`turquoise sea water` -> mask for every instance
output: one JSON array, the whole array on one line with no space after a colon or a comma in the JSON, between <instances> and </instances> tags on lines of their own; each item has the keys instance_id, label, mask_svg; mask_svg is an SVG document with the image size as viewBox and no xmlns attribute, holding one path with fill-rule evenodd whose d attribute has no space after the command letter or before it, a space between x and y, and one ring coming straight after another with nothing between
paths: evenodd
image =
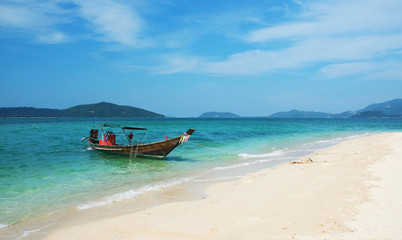
<instances>
[{"instance_id":1,"label":"turquoise sea water","mask_svg":"<svg viewBox=\"0 0 402 240\"><path fill-rule=\"evenodd\" d=\"M324 145L339 142L347 138L380 132L402 131L402 119L245 119L126 119L112 118L108 119L64 118L21 118L17 119L0 119L0 192L0 233L11 226L29 220L74 209L82 211L126 199L133 198L148 191L160 189L196 178L206 172L234 168L243 168L252 165L259 169L267 166L263 163L269 162L274 164L289 160L293 153L307 154ZM87 144L80 141L82 137L86 137L92 127L104 122L132 126L149 128L144 141L157 141L181 135L190 128L197 129L188 142L177 148L165 159L133 158L115 155L103 154L90 149Z\"/></svg>"}]
</instances>

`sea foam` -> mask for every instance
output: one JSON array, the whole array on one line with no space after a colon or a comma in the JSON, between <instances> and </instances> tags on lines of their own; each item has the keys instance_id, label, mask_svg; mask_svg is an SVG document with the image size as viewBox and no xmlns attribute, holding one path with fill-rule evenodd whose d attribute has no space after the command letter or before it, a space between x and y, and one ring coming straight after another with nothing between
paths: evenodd
<instances>
[{"instance_id":1,"label":"sea foam","mask_svg":"<svg viewBox=\"0 0 402 240\"><path fill-rule=\"evenodd\" d=\"M286 152L281 150L279 150L274 152L265 154L260 154L254 155L250 154L239 154L239 156L242 155L243 158L247 159L251 159L251 161L244 162L236 164L234 164L226 166L221 166L213 168L211 171L215 171L232 169L245 167L264 163L280 160L284 160L289 158L289 157L284 156ZM290 156L290 159L294 159L292 158Z\"/></svg>"},{"instance_id":2,"label":"sea foam","mask_svg":"<svg viewBox=\"0 0 402 240\"><path fill-rule=\"evenodd\" d=\"M16 239L19 240L23 238L26 237L32 233L42 230L40 229L35 229L33 230L23 231L23 234L18 238Z\"/></svg>"},{"instance_id":3,"label":"sea foam","mask_svg":"<svg viewBox=\"0 0 402 240\"><path fill-rule=\"evenodd\" d=\"M0 229L1 229L5 228L9 226L8 224L4 224L0 223Z\"/></svg>"},{"instance_id":4,"label":"sea foam","mask_svg":"<svg viewBox=\"0 0 402 240\"><path fill-rule=\"evenodd\" d=\"M340 137L329 139L319 140L314 142L308 143L303 144L302 147L305 146L317 146L329 144L331 145L333 144L337 144L343 142L343 141L352 139L362 137L368 136L371 134L369 133L363 133L361 134L352 135L348 136Z\"/></svg>"},{"instance_id":5,"label":"sea foam","mask_svg":"<svg viewBox=\"0 0 402 240\"><path fill-rule=\"evenodd\" d=\"M239 154L240 157L245 158L263 158L274 157L282 155L286 152L282 150L278 150L273 152L261 154L249 154L245 153Z\"/></svg>"},{"instance_id":6,"label":"sea foam","mask_svg":"<svg viewBox=\"0 0 402 240\"><path fill-rule=\"evenodd\" d=\"M103 206L112 203L117 202L136 197L136 196L152 191L156 191L165 188L181 184L182 183L187 182L191 180L191 178L179 178L175 179L172 179L172 180L165 183L142 187L142 188L130 190L123 192L122 192L105 197L102 199L98 201L92 201L85 204L78 205L76 208L80 210L90 209L91 208Z\"/></svg>"}]
</instances>

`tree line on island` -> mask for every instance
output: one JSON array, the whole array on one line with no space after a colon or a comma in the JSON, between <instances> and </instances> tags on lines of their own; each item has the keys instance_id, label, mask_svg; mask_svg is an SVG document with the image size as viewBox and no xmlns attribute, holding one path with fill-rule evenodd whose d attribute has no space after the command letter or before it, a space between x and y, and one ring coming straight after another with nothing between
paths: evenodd
<instances>
[{"instance_id":1,"label":"tree line on island","mask_svg":"<svg viewBox=\"0 0 402 240\"><path fill-rule=\"evenodd\" d=\"M45 108L23 107L4 107L0 108L0 117L128 117L151 118L165 118L164 115L156 113L139 108L128 106L123 106L105 102L94 104L80 105L65 109L53 109ZM333 114L322 112L292 110L287 112L279 112L266 117L269 118L372 118L395 117L402 117L402 99L395 99L390 101L370 105L363 109L356 111L349 111L337 114ZM197 118L241 118L237 115L229 112L208 112L202 114Z\"/></svg>"},{"instance_id":2,"label":"tree line on island","mask_svg":"<svg viewBox=\"0 0 402 240\"><path fill-rule=\"evenodd\" d=\"M122 106L110 103L104 102L94 104L80 105L69 108L60 110L58 109L36 108L32 107L22 107L0 108L0 117L132 117L155 118L164 118L165 116L161 114L156 113L142 109L128 106Z\"/></svg>"}]
</instances>

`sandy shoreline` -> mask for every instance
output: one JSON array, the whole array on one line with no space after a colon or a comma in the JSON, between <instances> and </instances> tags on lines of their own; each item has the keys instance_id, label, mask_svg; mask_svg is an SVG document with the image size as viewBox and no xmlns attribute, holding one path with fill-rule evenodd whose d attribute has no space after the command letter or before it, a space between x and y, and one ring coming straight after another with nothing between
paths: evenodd
<instances>
[{"instance_id":1,"label":"sandy shoreline","mask_svg":"<svg viewBox=\"0 0 402 240\"><path fill-rule=\"evenodd\" d=\"M126 215L78 224L74 226L57 229L47 234L44 239L254 239L398 239L402 234L402 133L385 133L346 141L308 156L314 161L307 164L283 164L277 167L251 174L240 180L212 185L206 191L208 197L202 200L170 203ZM305 157L299 160L303 162L309 158Z\"/></svg>"}]
</instances>

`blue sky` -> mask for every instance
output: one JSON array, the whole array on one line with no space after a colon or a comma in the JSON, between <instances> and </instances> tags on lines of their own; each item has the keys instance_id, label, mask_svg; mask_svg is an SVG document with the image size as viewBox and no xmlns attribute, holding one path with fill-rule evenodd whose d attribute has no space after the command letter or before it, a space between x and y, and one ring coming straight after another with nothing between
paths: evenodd
<instances>
[{"instance_id":1,"label":"blue sky","mask_svg":"<svg viewBox=\"0 0 402 240\"><path fill-rule=\"evenodd\" d=\"M55 0L51 1L35 0L1 0L0 5L0 106L5 107L27 106L64 109L77 105L95 103L103 101L142 108L170 116L181 117L196 116L209 111L228 111L243 116L266 116L278 111L286 111L294 109L337 113L347 110L357 110L369 104L402 97L402 0L377 1L357 0L352 1L254 0L210 1L170 0Z\"/></svg>"}]
</instances>

